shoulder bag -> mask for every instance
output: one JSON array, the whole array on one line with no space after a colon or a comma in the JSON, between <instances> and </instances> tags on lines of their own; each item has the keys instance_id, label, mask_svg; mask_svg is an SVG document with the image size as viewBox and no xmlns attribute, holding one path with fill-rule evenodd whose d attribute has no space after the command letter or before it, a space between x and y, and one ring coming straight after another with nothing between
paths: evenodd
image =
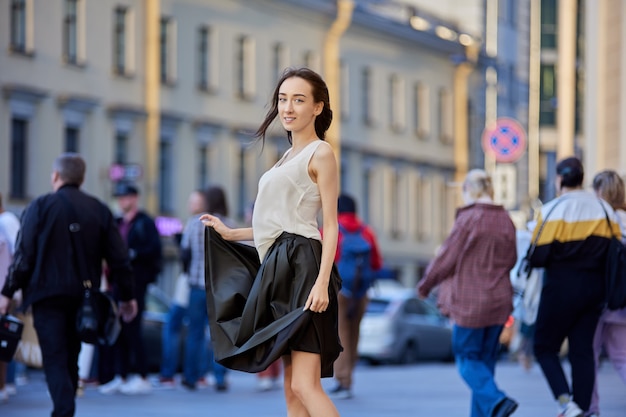
<instances>
[{"instance_id":1,"label":"shoulder bag","mask_svg":"<svg viewBox=\"0 0 626 417\"><path fill-rule=\"evenodd\" d=\"M601 201L599 201L604 211L606 220L611 234L611 238L606 260L605 283L607 309L611 310L618 310L626 307L626 248L619 238L613 234L610 220L608 214Z\"/></svg>"}]
</instances>

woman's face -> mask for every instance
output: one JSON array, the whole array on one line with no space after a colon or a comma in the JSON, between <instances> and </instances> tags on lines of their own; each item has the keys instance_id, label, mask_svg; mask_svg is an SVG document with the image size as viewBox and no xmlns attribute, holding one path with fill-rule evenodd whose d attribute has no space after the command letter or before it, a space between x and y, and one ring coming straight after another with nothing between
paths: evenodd
<instances>
[{"instance_id":1,"label":"woman's face","mask_svg":"<svg viewBox=\"0 0 626 417\"><path fill-rule=\"evenodd\" d=\"M298 132L303 130L314 124L315 117L320 114L323 108L323 103L315 103L311 85L305 80L299 77L292 77L285 80L279 88L278 101L278 115L283 126L287 131Z\"/></svg>"}]
</instances>

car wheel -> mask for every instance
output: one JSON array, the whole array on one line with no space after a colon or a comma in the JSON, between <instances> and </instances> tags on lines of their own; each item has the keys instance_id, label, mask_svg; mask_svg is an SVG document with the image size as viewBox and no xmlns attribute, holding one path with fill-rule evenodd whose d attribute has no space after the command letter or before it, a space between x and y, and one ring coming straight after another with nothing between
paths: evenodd
<instances>
[{"instance_id":1,"label":"car wheel","mask_svg":"<svg viewBox=\"0 0 626 417\"><path fill-rule=\"evenodd\" d=\"M398 359L398 364L411 364L417 362L418 358L418 353L417 344L412 341L408 341L402 350Z\"/></svg>"}]
</instances>

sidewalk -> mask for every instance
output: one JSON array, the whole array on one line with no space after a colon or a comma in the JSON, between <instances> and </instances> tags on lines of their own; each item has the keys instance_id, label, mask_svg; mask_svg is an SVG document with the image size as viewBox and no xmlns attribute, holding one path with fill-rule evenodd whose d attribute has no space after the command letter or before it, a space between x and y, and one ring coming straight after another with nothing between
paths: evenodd
<instances>
[{"instance_id":1,"label":"sidewalk","mask_svg":"<svg viewBox=\"0 0 626 417\"><path fill-rule=\"evenodd\" d=\"M453 364L426 363L407 367L393 366L372 367L359 365L355 377L355 398L335 401L342 417L405 417L426 416L469 417L470 393L461 380ZM260 393L256 389L256 376L237 372L229 372L230 390L221 394L210 388L191 392L180 388L155 390L149 395L128 397L119 394L110 396L101 395L94 387L87 388L84 397L77 399L77 416L99 417L104 416L196 417L203 415L214 417L280 417L286 415L283 397L281 389ZM499 364L496 372L497 381L501 388L521 404L513 417L556 417L557 411L546 383L537 365L528 373L515 363L503 361ZM0 417L38 417L50 415L51 403L47 395L42 371L30 371L30 384L18 388L18 395L11 398L8 404L0 405ZM604 363L600 371L599 380L602 417L626 417L626 387L609 363ZM335 385L331 379L323 379L323 385L328 389Z\"/></svg>"}]
</instances>

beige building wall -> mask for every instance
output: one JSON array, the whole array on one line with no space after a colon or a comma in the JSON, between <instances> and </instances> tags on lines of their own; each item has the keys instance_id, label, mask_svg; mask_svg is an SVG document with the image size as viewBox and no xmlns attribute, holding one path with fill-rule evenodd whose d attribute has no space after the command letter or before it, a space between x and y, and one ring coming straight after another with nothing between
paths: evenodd
<instances>
[{"instance_id":1,"label":"beige building wall","mask_svg":"<svg viewBox=\"0 0 626 417\"><path fill-rule=\"evenodd\" d=\"M626 176L626 4L619 0L600 0L596 2L586 2L586 27L587 41L585 47L587 57L585 61L586 88L585 93L585 164L590 180L595 173L604 169L613 169Z\"/></svg>"},{"instance_id":2,"label":"beige building wall","mask_svg":"<svg viewBox=\"0 0 626 417\"><path fill-rule=\"evenodd\" d=\"M334 17L291 2L276 0L160 0L159 9L162 19L168 19L167 80L159 84L159 146L170 147L169 195L164 208L150 208L151 214L187 219L187 195L200 186L200 165L204 162L207 181L226 187L232 216L242 221L256 194L258 179L289 146L282 128L273 132L263 148L250 135L263 119L278 74L274 50L281 44L279 67L307 65L322 71L324 39ZM88 168L84 189L115 206L109 171L116 158L116 136L127 136L125 162L144 167L144 176L137 180L146 204L146 193L162 198L160 179L145 171L149 158L158 162L162 155L147 154L148 110L146 99L146 0L80 0L77 15L77 62L68 64L63 54L64 0L27 1L27 47L21 51L10 50L9 30L0 30L0 190L9 209L19 212L36 196L49 191L52 160L65 150L65 128L70 125L80 131L79 152L86 157ZM342 74L342 109L334 108L335 117L343 117L342 138L343 185L360 200L361 213L372 223L381 240L383 255L405 283L414 285L419 273L448 233L452 223L457 190L447 185L455 173L453 96L455 67L449 58L451 51L462 51L460 45L431 38L431 44L394 34L396 22L384 34L363 21L353 23L341 41L341 59L347 69ZM27 168L24 197L10 196L12 121L15 117L27 122ZM126 71L120 75L113 66L115 9L126 7ZM372 70L371 123L364 123L361 112L363 97L361 73L366 66ZM209 33L207 85L199 86L199 31L205 27ZM9 28L9 0L0 0L0 28ZM413 92L418 82L422 89L419 106L420 130L416 130ZM245 46L244 89L240 88L238 64L242 42Z\"/></svg>"}]
</instances>

